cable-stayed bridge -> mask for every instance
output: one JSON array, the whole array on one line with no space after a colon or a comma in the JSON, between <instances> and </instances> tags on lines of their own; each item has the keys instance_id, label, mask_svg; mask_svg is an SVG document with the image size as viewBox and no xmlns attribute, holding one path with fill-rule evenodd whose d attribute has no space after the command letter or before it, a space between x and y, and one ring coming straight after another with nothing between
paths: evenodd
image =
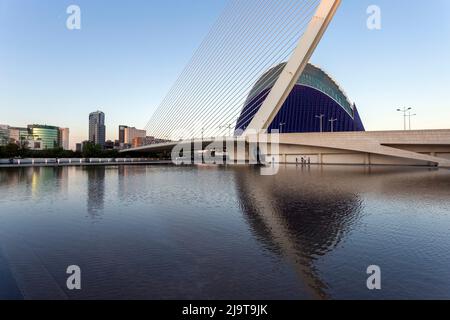
<instances>
[{"instance_id":1,"label":"cable-stayed bridge","mask_svg":"<svg viewBox=\"0 0 450 320\"><path fill-rule=\"evenodd\" d=\"M277 151L246 148L240 159L259 158L260 152L277 162L298 163L300 159L319 164L406 164L450 166L450 140L448 131L397 132L373 133L365 132L356 108L332 78L318 67L308 67L308 62L341 4L341 0L230 0L223 12L145 127L148 134L167 143L131 149L122 152L144 152L169 151L178 145L197 145L201 153L218 137L226 136L236 142L254 133L266 133L272 137L274 119L279 120L276 130L288 125L296 127L296 121L311 129L311 120L320 119L320 132L318 134L319 122L315 123L312 131L293 131L280 134L277 140ZM295 105L285 106L294 88L300 84L304 87L296 89L299 95L309 101L305 95L322 95L316 102L316 107L306 106L310 120L299 114ZM329 117L331 133L323 132L325 115ZM237 155L236 147L227 147L223 151ZM342 131L357 131L334 133L334 129L340 125ZM276 118L283 109L283 119ZM237 121L245 126L236 129ZM217 150L217 144L210 149Z\"/></svg>"}]
</instances>

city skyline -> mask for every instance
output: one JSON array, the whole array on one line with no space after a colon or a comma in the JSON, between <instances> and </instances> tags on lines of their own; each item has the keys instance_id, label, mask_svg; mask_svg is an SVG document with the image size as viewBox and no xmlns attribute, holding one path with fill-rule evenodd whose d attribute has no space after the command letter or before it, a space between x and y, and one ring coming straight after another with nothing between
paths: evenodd
<instances>
[{"instance_id":1,"label":"city skyline","mask_svg":"<svg viewBox=\"0 0 450 320\"><path fill-rule=\"evenodd\" d=\"M5 124L18 125L30 123L47 123L71 129L71 149L78 142L87 140L86 114L100 107L108 116L106 136L111 140L118 139L117 127L122 123L142 129L224 7L225 1L174 1L149 3L141 1L125 9L121 2L114 3L78 1L82 14L82 30L70 31L65 28L67 1L55 4L50 1L26 4L29 14L24 9L26 5L7 0L0 0L0 50L2 57L0 69L4 75L0 80L0 106L7 109L1 122ZM446 83L450 82L450 64L446 58L450 52L450 45L441 40L450 36L448 17L450 5L447 1L418 2L398 1L394 3L384 0L377 2L382 11L382 30L370 31L366 27L368 0L355 3L344 2L333 23L333 28L326 34L311 61L336 77L356 104L368 130L403 129L403 119L396 109L403 107L413 107L418 116L413 121L414 129L447 128L450 110L446 101ZM414 18L420 12L427 24L420 24ZM176 24L166 21L169 15L176 19ZM34 37L42 35L38 48ZM115 37L102 37L110 31ZM102 11L106 6L110 9L107 15ZM175 3L179 10L172 10ZM111 24L111 17L118 20ZM117 47L117 40L124 43ZM417 44L418 36L422 42Z\"/></svg>"}]
</instances>

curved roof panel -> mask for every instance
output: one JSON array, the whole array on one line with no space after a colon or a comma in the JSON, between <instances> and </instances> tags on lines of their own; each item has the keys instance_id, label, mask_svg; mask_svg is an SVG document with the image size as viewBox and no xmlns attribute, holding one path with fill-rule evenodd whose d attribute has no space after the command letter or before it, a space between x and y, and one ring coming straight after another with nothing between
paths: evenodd
<instances>
[{"instance_id":1,"label":"curved roof panel","mask_svg":"<svg viewBox=\"0 0 450 320\"><path fill-rule=\"evenodd\" d=\"M298 85L308 86L320 91L327 95L337 102L347 113L353 117L354 110L353 109L353 104L349 99L345 93L333 78L320 68L312 64L308 63L305 69L297 82ZM282 63L268 70L256 83L249 95L244 105L245 106L262 92L272 87L285 67L286 63Z\"/></svg>"}]
</instances>

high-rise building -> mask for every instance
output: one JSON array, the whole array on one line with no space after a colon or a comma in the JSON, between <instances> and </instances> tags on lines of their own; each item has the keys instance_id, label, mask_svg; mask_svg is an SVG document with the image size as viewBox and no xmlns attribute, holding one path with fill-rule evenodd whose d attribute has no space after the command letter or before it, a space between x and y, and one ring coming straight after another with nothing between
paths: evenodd
<instances>
[{"instance_id":1,"label":"high-rise building","mask_svg":"<svg viewBox=\"0 0 450 320\"><path fill-rule=\"evenodd\" d=\"M106 135L105 118L105 114L100 111L96 111L98 112L94 112L89 115L89 141L96 144L100 145L103 147L105 145Z\"/></svg>"},{"instance_id":2,"label":"high-rise building","mask_svg":"<svg viewBox=\"0 0 450 320\"><path fill-rule=\"evenodd\" d=\"M40 141L40 149L52 149L60 147L60 129L59 127L44 125L29 125L28 128L29 135L32 136L34 141ZM37 148L32 147L36 150Z\"/></svg>"},{"instance_id":3,"label":"high-rise building","mask_svg":"<svg viewBox=\"0 0 450 320\"><path fill-rule=\"evenodd\" d=\"M129 128L127 127L129 126L121 125L119 127L119 144L124 144L125 142L125 129Z\"/></svg>"},{"instance_id":4,"label":"high-rise building","mask_svg":"<svg viewBox=\"0 0 450 320\"><path fill-rule=\"evenodd\" d=\"M76 143L76 152L82 152L83 148L83 144L81 143Z\"/></svg>"},{"instance_id":5,"label":"high-rise building","mask_svg":"<svg viewBox=\"0 0 450 320\"><path fill-rule=\"evenodd\" d=\"M10 138L9 127L8 125L0 125L0 146L4 146L8 144L10 142Z\"/></svg>"},{"instance_id":6,"label":"high-rise building","mask_svg":"<svg viewBox=\"0 0 450 320\"><path fill-rule=\"evenodd\" d=\"M69 150L69 138L70 132L69 128L61 128L59 129L60 133L60 137L59 135L60 140L59 142L59 146L65 150Z\"/></svg>"},{"instance_id":7,"label":"high-rise building","mask_svg":"<svg viewBox=\"0 0 450 320\"><path fill-rule=\"evenodd\" d=\"M135 138L145 138L147 135L146 130L140 130L133 127L127 127L129 128L125 128L124 133L125 133L124 138L126 144L132 145Z\"/></svg>"}]
</instances>

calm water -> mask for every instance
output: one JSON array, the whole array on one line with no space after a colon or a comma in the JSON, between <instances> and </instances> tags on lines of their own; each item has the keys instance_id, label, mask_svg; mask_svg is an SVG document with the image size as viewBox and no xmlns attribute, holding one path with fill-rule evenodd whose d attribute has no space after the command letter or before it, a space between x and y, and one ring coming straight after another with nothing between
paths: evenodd
<instances>
[{"instance_id":1,"label":"calm water","mask_svg":"<svg viewBox=\"0 0 450 320\"><path fill-rule=\"evenodd\" d=\"M257 168L124 166L122 167L0 169L0 298L79 298L210 299L421 298L450 298L450 171L413 168L313 167L283 167L278 175L273 177L260 176ZM366 268L374 264L382 267L382 291L373 292L366 289ZM82 290L77 292L65 290L68 265L80 265L82 272Z\"/></svg>"}]
</instances>

